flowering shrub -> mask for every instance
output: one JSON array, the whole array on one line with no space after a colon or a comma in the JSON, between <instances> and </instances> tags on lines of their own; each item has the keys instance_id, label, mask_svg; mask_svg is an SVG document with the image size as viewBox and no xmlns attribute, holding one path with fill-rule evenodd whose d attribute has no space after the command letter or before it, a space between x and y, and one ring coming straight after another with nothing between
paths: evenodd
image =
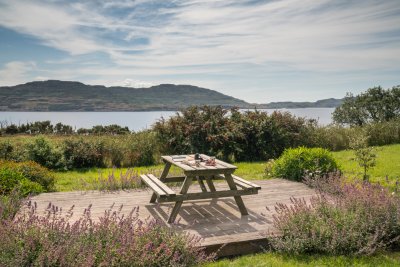
<instances>
[{"instance_id":1,"label":"flowering shrub","mask_svg":"<svg viewBox=\"0 0 400 267\"><path fill-rule=\"evenodd\" d=\"M302 199L291 198L292 205L277 204L276 209L277 213L274 217L274 225L280 233L272 238L272 244L275 250L292 253L317 253L338 255L361 254L370 254L380 249L385 249L400 245L400 201L399 197L391 193L385 188L379 185L362 182L345 183L340 176L334 175L326 179L322 179L323 183L318 183L320 189L329 191L334 194L328 194L321 191L317 196L313 197L309 203Z\"/></svg>"},{"instance_id":2,"label":"flowering shrub","mask_svg":"<svg viewBox=\"0 0 400 267\"><path fill-rule=\"evenodd\" d=\"M0 222L0 235L2 239L0 246L0 266L7 266L193 266L211 260L212 256L206 256L203 250L198 247L199 238L174 231L154 220L142 221L138 219L138 209L134 209L128 216L121 215L119 211L107 210L97 223L91 220L90 207L86 209L83 216L74 223L69 223L68 219L72 216L72 209L67 212L66 216L62 216L62 211L50 204L46 210L47 214L43 217L37 214L35 204L29 203L26 212L18 216L13 220L5 219Z\"/></svg>"}]
</instances>

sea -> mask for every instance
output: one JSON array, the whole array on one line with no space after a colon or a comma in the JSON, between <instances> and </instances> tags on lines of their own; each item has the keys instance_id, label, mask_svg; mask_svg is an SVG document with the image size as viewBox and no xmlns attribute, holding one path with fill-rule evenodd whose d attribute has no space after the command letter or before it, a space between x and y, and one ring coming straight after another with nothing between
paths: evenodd
<instances>
[{"instance_id":1,"label":"sea","mask_svg":"<svg viewBox=\"0 0 400 267\"><path fill-rule=\"evenodd\" d=\"M15 124L26 124L27 122L44 121L48 120L55 124L59 122L67 125L71 125L74 129L85 128L90 128L97 125L107 125L116 124L124 127L127 126L131 130L138 131L150 128L153 124L162 118L168 119L171 116L175 115L178 112L172 111L146 111L144 112L0 112L0 124L4 125ZM317 120L320 125L326 125L332 123L332 113L335 108L300 108L296 109L262 109L258 111L270 113L276 110L289 112L298 117L304 117Z\"/></svg>"}]
</instances>

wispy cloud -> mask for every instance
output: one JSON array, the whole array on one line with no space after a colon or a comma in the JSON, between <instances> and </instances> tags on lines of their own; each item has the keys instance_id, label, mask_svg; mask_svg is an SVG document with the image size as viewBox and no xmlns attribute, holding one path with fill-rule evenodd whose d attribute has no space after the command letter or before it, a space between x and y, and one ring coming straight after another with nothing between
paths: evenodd
<instances>
[{"instance_id":1,"label":"wispy cloud","mask_svg":"<svg viewBox=\"0 0 400 267\"><path fill-rule=\"evenodd\" d=\"M5 64L4 68L0 69L0 79L1 83L5 86L18 84L22 81L26 81L29 76L30 78L30 72L35 69L36 69L36 65L35 62L27 62L13 61L6 64Z\"/></svg>"},{"instance_id":2,"label":"wispy cloud","mask_svg":"<svg viewBox=\"0 0 400 267\"><path fill-rule=\"evenodd\" d=\"M108 81L108 85L127 79L156 83L174 80L178 83L184 82L215 86L232 88L233 95L242 95L238 90L247 84L255 92L264 90L270 96L274 89L287 87L289 96L296 81L303 85L312 85L311 81L306 82L309 74L329 76L328 83L334 84L341 73L364 71L367 77L374 71L378 72L399 70L400 56L400 6L398 0L388 1L289 0L275 1L237 1L233 0L207 1L188 0L88 1L79 2L59 1L0 1L0 25L37 38L45 45L65 52L69 55L57 69L44 69L43 76L55 75L77 77L87 76L86 81ZM102 59L94 60L93 66L88 66L78 56L93 53L107 54L107 61ZM292 80L285 83L277 80L294 73ZM269 80L274 83L269 90L264 88ZM69 68L76 58L74 71ZM314 83L324 82L325 78ZM110 78L104 79L105 74Z\"/></svg>"}]
</instances>

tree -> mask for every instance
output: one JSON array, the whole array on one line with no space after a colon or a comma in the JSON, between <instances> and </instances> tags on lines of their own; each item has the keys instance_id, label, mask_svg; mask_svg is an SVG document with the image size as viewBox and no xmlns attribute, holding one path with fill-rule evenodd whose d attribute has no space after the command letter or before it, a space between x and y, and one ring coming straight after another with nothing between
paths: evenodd
<instances>
[{"instance_id":1,"label":"tree","mask_svg":"<svg viewBox=\"0 0 400 267\"><path fill-rule=\"evenodd\" d=\"M341 106L337 107L333 113L333 119L336 123L347 124L353 126L360 126L372 122L382 122L389 121L393 119L400 118L400 86L396 86L391 89L383 90L380 86L368 89L367 91L356 96L350 93L347 94Z\"/></svg>"},{"instance_id":2,"label":"tree","mask_svg":"<svg viewBox=\"0 0 400 267\"><path fill-rule=\"evenodd\" d=\"M361 132L360 134L350 139L350 147L354 150L355 158L354 160L359 164L359 166L363 168L363 179L364 181L368 181L368 170L376 165L376 149L373 147L368 146L368 137L365 132Z\"/></svg>"}]
</instances>

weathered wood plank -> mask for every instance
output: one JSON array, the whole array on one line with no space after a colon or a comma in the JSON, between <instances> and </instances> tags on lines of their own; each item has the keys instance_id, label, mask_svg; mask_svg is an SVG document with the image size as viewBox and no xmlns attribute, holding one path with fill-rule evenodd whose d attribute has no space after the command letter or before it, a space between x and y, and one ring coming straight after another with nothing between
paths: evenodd
<instances>
[{"instance_id":1,"label":"weathered wood plank","mask_svg":"<svg viewBox=\"0 0 400 267\"><path fill-rule=\"evenodd\" d=\"M157 194L157 196L167 195L153 180L146 175L140 175L141 179Z\"/></svg>"},{"instance_id":2,"label":"weathered wood plank","mask_svg":"<svg viewBox=\"0 0 400 267\"><path fill-rule=\"evenodd\" d=\"M176 193L162 182L157 178L153 175L151 174L146 175L153 180L152 181L168 195L173 196L177 195L176 194Z\"/></svg>"},{"instance_id":3,"label":"weathered wood plank","mask_svg":"<svg viewBox=\"0 0 400 267\"><path fill-rule=\"evenodd\" d=\"M172 202L178 201L198 200L202 200L200 199L207 200L216 198L231 197L247 195L257 194L256 190L252 188L249 189L235 190L236 191L230 190L219 191L211 192L199 192L195 193L179 194L175 195L177 196L170 197L166 197L162 199L159 200L159 203Z\"/></svg>"},{"instance_id":4,"label":"weathered wood plank","mask_svg":"<svg viewBox=\"0 0 400 267\"><path fill-rule=\"evenodd\" d=\"M232 175L232 176L236 183L236 181L239 181L246 184L250 185L252 187L259 189L260 189L262 188L258 185L247 180L245 180L242 178L235 175Z\"/></svg>"}]
</instances>

